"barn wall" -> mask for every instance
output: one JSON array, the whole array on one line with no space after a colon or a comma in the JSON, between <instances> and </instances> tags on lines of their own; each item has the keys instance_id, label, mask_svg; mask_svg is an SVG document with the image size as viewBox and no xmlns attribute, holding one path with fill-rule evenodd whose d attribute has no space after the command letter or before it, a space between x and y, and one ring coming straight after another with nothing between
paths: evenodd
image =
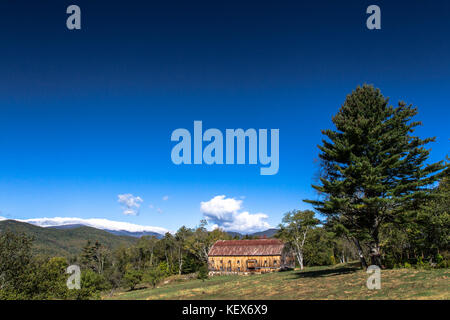
<instances>
[{"instance_id":1,"label":"barn wall","mask_svg":"<svg viewBox=\"0 0 450 320\"><path fill-rule=\"evenodd\" d=\"M261 272L261 273L274 271L280 269L282 262L282 255L276 255L274 256L213 256L209 257L209 270L215 272L223 273L232 272ZM253 264L256 268L248 268ZM256 259L256 264L251 261Z\"/></svg>"}]
</instances>

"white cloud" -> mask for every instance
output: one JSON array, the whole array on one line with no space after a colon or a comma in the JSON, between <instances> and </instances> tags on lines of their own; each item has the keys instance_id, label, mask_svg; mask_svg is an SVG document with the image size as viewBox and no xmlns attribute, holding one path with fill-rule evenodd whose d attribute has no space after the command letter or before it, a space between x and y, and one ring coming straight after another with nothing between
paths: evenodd
<instances>
[{"instance_id":1,"label":"white cloud","mask_svg":"<svg viewBox=\"0 0 450 320\"><path fill-rule=\"evenodd\" d=\"M237 200L233 198L228 198L224 195L219 195L206 202L201 202L200 206L201 210L207 218L215 218L221 220L229 221L233 220L233 215L237 213L241 208L242 200Z\"/></svg>"},{"instance_id":2,"label":"white cloud","mask_svg":"<svg viewBox=\"0 0 450 320\"><path fill-rule=\"evenodd\" d=\"M43 217L45 218L19 219L14 219L14 220L27 223L33 224L42 227L49 227L79 224L99 229L104 229L118 231L122 230L132 232L155 232L160 234L164 234L169 231L165 228L150 226L144 226L130 223L126 222L114 221L106 219L96 218L91 218L87 219L72 217L59 217L49 218ZM6 218L0 217L0 221L2 220L6 220Z\"/></svg>"},{"instance_id":3,"label":"white cloud","mask_svg":"<svg viewBox=\"0 0 450 320\"><path fill-rule=\"evenodd\" d=\"M237 200L233 198L228 198L224 195L219 195L206 202L201 202L200 208L205 218L212 224L212 228L221 228L227 231L232 231L248 233L260 231L270 228L270 225L265 220L269 217L263 213L250 214L248 211L241 211L242 207L242 200Z\"/></svg>"},{"instance_id":4,"label":"white cloud","mask_svg":"<svg viewBox=\"0 0 450 320\"><path fill-rule=\"evenodd\" d=\"M154 209L154 205L152 204L150 204L149 207L150 209Z\"/></svg>"},{"instance_id":5,"label":"white cloud","mask_svg":"<svg viewBox=\"0 0 450 320\"><path fill-rule=\"evenodd\" d=\"M156 211L159 213L163 213L163 210L159 208L158 207Z\"/></svg>"},{"instance_id":6,"label":"white cloud","mask_svg":"<svg viewBox=\"0 0 450 320\"><path fill-rule=\"evenodd\" d=\"M162 200L165 201L166 201L170 198L169 197L168 195L164 196L163 196Z\"/></svg>"},{"instance_id":7,"label":"white cloud","mask_svg":"<svg viewBox=\"0 0 450 320\"><path fill-rule=\"evenodd\" d=\"M143 199L138 196L136 197L131 194L119 194L118 197L118 202L122 205L123 213L123 214L128 215L138 215L139 213L139 209L143 200Z\"/></svg>"}]
</instances>

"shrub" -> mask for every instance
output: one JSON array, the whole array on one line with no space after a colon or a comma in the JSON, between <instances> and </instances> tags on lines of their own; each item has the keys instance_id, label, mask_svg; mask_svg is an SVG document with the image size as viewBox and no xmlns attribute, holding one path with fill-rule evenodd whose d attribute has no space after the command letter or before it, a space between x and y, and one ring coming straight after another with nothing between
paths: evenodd
<instances>
[{"instance_id":1,"label":"shrub","mask_svg":"<svg viewBox=\"0 0 450 320\"><path fill-rule=\"evenodd\" d=\"M443 260L438 263L437 264L437 268L449 268L450 266L449 262L447 261L449 260Z\"/></svg>"},{"instance_id":2,"label":"shrub","mask_svg":"<svg viewBox=\"0 0 450 320\"><path fill-rule=\"evenodd\" d=\"M331 265L335 265L336 264L336 260L334 256L335 255L331 255L330 257L330 261Z\"/></svg>"},{"instance_id":3,"label":"shrub","mask_svg":"<svg viewBox=\"0 0 450 320\"><path fill-rule=\"evenodd\" d=\"M208 268L206 264L204 265L202 265L199 269L198 273L197 278L203 280L203 281L207 279L208 279Z\"/></svg>"},{"instance_id":4,"label":"shrub","mask_svg":"<svg viewBox=\"0 0 450 320\"><path fill-rule=\"evenodd\" d=\"M81 287L84 288L89 289L89 291L93 292L97 292L106 290L110 288L110 285L106 279L103 275L95 272L90 269L86 269L88 270L83 271L81 277Z\"/></svg>"}]
</instances>

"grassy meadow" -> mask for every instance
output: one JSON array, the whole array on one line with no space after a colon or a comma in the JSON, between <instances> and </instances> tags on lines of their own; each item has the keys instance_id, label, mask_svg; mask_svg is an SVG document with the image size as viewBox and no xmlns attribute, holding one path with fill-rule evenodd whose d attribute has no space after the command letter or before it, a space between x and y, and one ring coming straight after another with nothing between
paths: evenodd
<instances>
[{"instance_id":1,"label":"grassy meadow","mask_svg":"<svg viewBox=\"0 0 450 320\"><path fill-rule=\"evenodd\" d=\"M155 288L141 287L131 291L118 291L112 294L105 294L102 299L141 299L145 300L164 299L177 300L200 299L336 299L444 299L450 299L450 269L394 269L381 271L381 290L369 290L366 286L366 281L369 275L354 264L347 264L330 267L315 267L307 268L302 271L296 270L266 274L242 276L235 275L217 276L211 277L205 281L175 276L165 281Z\"/></svg>"}]
</instances>

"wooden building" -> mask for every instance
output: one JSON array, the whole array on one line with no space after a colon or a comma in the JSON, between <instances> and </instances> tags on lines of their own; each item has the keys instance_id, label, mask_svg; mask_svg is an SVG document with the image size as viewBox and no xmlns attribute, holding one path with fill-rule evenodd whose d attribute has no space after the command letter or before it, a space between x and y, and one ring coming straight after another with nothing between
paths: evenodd
<instances>
[{"instance_id":1,"label":"wooden building","mask_svg":"<svg viewBox=\"0 0 450 320\"><path fill-rule=\"evenodd\" d=\"M282 241L277 239L259 239L255 240L219 240L214 243L208 254L208 259L209 271L211 275L220 274L238 274L261 273L290 269L295 267L295 261L293 256Z\"/></svg>"}]
</instances>

